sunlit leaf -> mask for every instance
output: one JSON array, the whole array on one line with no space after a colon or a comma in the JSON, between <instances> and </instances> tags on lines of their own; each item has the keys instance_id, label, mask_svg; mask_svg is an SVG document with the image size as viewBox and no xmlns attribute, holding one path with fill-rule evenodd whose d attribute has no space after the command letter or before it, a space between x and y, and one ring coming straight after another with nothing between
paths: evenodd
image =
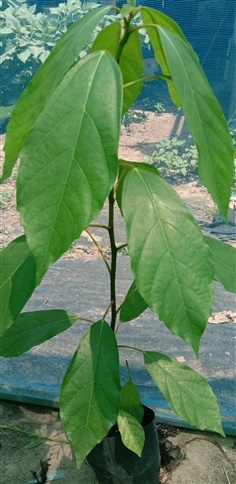
<instances>
[{"instance_id":1,"label":"sunlit leaf","mask_svg":"<svg viewBox=\"0 0 236 484\"><path fill-rule=\"evenodd\" d=\"M212 389L205 379L195 371L189 367L163 354L155 352L144 352L144 359L147 369L158 387L163 394L170 406L178 416L191 425L197 427L201 430L208 430L219 433L224 436L224 432L221 423L219 407L215 396Z\"/></svg>"},{"instance_id":2,"label":"sunlit leaf","mask_svg":"<svg viewBox=\"0 0 236 484\"><path fill-rule=\"evenodd\" d=\"M186 41L185 37L181 29L177 23L172 19L163 13L157 10L153 9L149 7L141 7L141 14L144 24L153 24L157 26L145 27L153 48L156 61L160 64L163 74L167 76L171 76L170 71L168 64L157 27L161 26L165 28L174 33L181 38ZM169 91L173 101L177 106L181 106L181 102L177 93L175 85L169 83L168 85Z\"/></svg>"},{"instance_id":3,"label":"sunlit leaf","mask_svg":"<svg viewBox=\"0 0 236 484\"><path fill-rule=\"evenodd\" d=\"M117 420L119 432L120 432L122 441L125 446L140 457L141 457L142 452L145 441L145 433L143 427L135 417L129 413L125 412L124 410L120 410L118 416Z\"/></svg>"},{"instance_id":4,"label":"sunlit leaf","mask_svg":"<svg viewBox=\"0 0 236 484\"><path fill-rule=\"evenodd\" d=\"M11 325L23 308L33 292L36 286L35 279L35 265L27 243L24 235L9 243L10 244L0 252L0 337Z\"/></svg>"},{"instance_id":5,"label":"sunlit leaf","mask_svg":"<svg viewBox=\"0 0 236 484\"><path fill-rule=\"evenodd\" d=\"M13 322L2 338L0 338L0 355L6 357L15 357L20 355L37 345L38 345L71 327L77 321L77 316L62 310L47 310L43 311L26 312L19 315Z\"/></svg>"},{"instance_id":6,"label":"sunlit leaf","mask_svg":"<svg viewBox=\"0 0 236 484\"><path fill-rule=\"evenodd\" d=\"M115 181L118 168L117 154L120 128L122 97L122 82L119 68L110 54L103 52L97 52L85 57L68 72L34 125L22 152L22 158L17 181L18 205L21 215L21 222L25 229L27 240L37 266L37 281L39 282L49 266L56 261L99 213ZM101 90L101 86L106 84L106 89Z\"/></svg>"},{"instance_id":7,"label":"sunlit leaf","mask_svg":"<svg viewBox=\"0 0 236 484\"><path fill-rule=\"evenodd\" d=\"M219 209L220 213L224 219L227 219L227 213L233 180L234 168L234 148L225 117L219 104L209 84L201 67L197 56L190 45L182 39L173 33L162 27L158 27L159 33L172 78L181 101L185 116L186 122L190 130L196 144L199 156L199 174L205 185Z\"/></svg>"},{"instance_id":8,"label":"sunlit leaf","mask_svg":"<svg viewBox=\"0 0 236 484\"><path fill-rule=\"evenodd\" d=\"M213 267L210 251L194 218L173 188L155 172L149 170L141 164L134 162L124 180L122 195L122 208L126 226L129 254L131 258L131 266L139 292L149 306L167 326L172 332L177 334L193 347L194 351L198 352L199 343L211 312L213 297Z\"/></svg>"},{"instance_id":9,"label":"sunlit leaf","mask_svg":"<svg viewBox=\"0 0 236 484\"><path fill-rule=\"evenodd\" d=\"M223 285L228 292L236 293L236 248L228 244L216 239L206 236L205 239L212 253L215 272L215 279Z\"/></svg>"},{"instance_id":10,"label":"sunlit leaf","mask_svg":"<svg viewBox=\"0 0 236 484\"><path fill-rule=\"evenodd\" d=\"M77 350L68 369L62 384L60 398L60 412L63 423L68 436L72 443L76 457L78 469L92 448L106 436L109 430L116 422L119 409L120 397L120 383L118 350L116 340L114 333L105 321L99 321L91 326L81 340Z\"/></svg>"},{"instance_id":11,"label":"sunlit leaf","mask_svg":"<svg viewBox=\"0 0 236 484\"><path fill-rule=\"evenodd\" d=\"M6 142L4 148L6 156L4 166L3 181L10 175L15 163L28 135L40 113L43 109L68 70L72 67L81 50L89 39L98 23L101 21L110 8L109 6L103 6L89 12L82 18L71 26L58 42L45 62L34 77L20 98L12 114L12 116L7 128Z\"/></svg>"}]
</instances>

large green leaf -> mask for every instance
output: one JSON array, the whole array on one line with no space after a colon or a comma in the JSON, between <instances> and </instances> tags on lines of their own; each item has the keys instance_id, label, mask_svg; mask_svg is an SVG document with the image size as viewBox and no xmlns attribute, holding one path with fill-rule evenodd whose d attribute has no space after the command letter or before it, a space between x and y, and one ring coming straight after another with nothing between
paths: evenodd
<instances>
[{"instance_id":1,"label":"large green leaf","mask_svg":"<svg viewBox=\"0 0 236 484\"><path fill-rule=\"evenodd\" d=\"M161 65L162 71L164 75L170 76L170 70L168 64L157 27L161 26L165 28L174 33L181 38L186 42L187 42L185 37L181 29L177 23L172 19L166 15L161 12L151 8L147 7L141 7L141 14L144 24L152 24L156 26L145 27L153 48L156 61ZM179 97L174 84L170 83L168 85L169 91L173 101L177 106L181 106L181 101Z\"/></svg>"},{"instance_id":2,"label":"large green leaf","mask_svg":"<svg viewBox=\"0 0 236 484\"><path fill-rule=\"evenodd\" d=\"M118 168L117 154L119 137L122 100L122 85L121 74L118 66L110 54L103 52L97 52L87 56L72 68L59 86L36 122L24 146L17 184L18 195L17 200L28 242L37 266L37 281L40 281L47 268L67 250L70 245L99 213L115 181ZM106 84L106 89L100 88Z\"/></svg>"},{"instance_id":3,"label":"large green leaf","mask_svg":"<svg viewBox=\"0 0 236 484\"><path fill-rule=\"evenodd\" d=\"M204 378L191 368L163 354L155 352L144 352L144 359L147 369L158 387L175 413L191 425L197 427L202 430L206 429L215 432L217 432L224 436L224 432L221 424L219 408L216 397L211 388Z\"/></svg>"},{"instance_id":4,"label":"large green leaf","mask_svg":"<svg viewBox=\"0 0 236 484\"><path fill-rule=\"evenodd\" d=\"M104 321L99 321L91 326L81 340L77 350L68 369L62 384L60 398L60 411L62 420L69 438L71 440L76 457L78 469L92 448L106 436L109 430L116 422L119 409L120 397L120 385L119 362L118 350L115 336L109 325Z\"/></svg>"},{"instance_id":5,"label":"large green leaf","mask_svg":"<svg viewBox=\"0 0 236 484\"><path fill-rule=\"evenodd\" d=\"M138 390L132 380L130 380L122 387L120 405L120 410L122 410L130 414L134 417L141 423L143 419L144 412L144 408L142 404Z\"/></svg>"},{"instance_id":6,"label":"large green leaf","mask_svg":"<svg viewBox=\"0 0 236 484\"><path fill-rule=\"evenodd\" d=\"M40 344L69 328L77 320L77 316L62 310L46 310L44 311L39 311L20 314L0 340L0 355L6 357L14 357L18 356L32 348L32 347Z\"/></svg>"},{"instance_id":7,"label":"large green leaf","mask_svg":"<svg viewBox=\"0 0 236 484\"><path fill-rule=\"evenodd\" d=\"M134 280L128 291L124 302L121 308L120 315L120 320L122 323L130 321L137 318L148 306L140 294L136 285L135 281Z\"/></svg>"},{"instance_id":8,"label":"large green leaf","mask_svg":"<svg viewBox=\"0 0 236 484\"><path fill-rule=\"evenodd\" d=\"M0 252L0 337L9 328L29 299L36 286L35 279L35 265L27 243L24 235L13 241L4 249Z\"/></svg>"},{"instance_id":9,"label":"large green leaf","mask_svg":"<svg viewBox=\"0 0 236 484\"><path fill-rule=\"evenodd\" d=\"M109 10L110 6L104 6L88 12L85 16L69 28L67 32L60 39L43 65L34 77L20 98L12 113L7 129L6 143L4 149L6 154L2 182L9 176L28 135L40 113L43 109L68 70L72 67L76 59L93 32L95 28Z\"/></svg>"},{"instance_id":10,"label":"large green leaf","mask_svg":"<svg viewBox=\"0 0 236 484\"><path fill-rule=\"evenodd\" d=\"M122 208L126 226L129 254L131 258L131 266L139 292L152 310L157 313L159 317L173 333L176 333L189 343L197 354L201 337L211 313L213 297L213 267L210 251L195 220L178 195L170 185L156 173L139 163L134 163L123 181Z\"/></svg>"},{"instance_id":11,"label":"large green leaf","mask_svg":"<svg viewBox=\"0 0 236 484\"><path fill-rule=\"evenodd\" d=\"M113 22L113 23L108 25L99 32L95 39L91 48L91 52L94 52L98 50L107 50L115 59L119 45L119 40L121 32L121 24L118 20L117 22Z\"/></svg>"},{"instance_id":12,"label":"large green leaf","mask_svg":"<svg viewBox=\"0 0 236 484\"><path fill-rule=\"evenodd\" d=\"M182 106L184 111L186 122L191 132L198 150L199 156L199 174L212 197L216 203L223 218L227 220L227 213L233 180L234 168L234 150L232 141L225 117L219 104L209 84L201 67L197 56L194 52L191 46L178 36L164 28L158 27L159 33L165 53L172 78L180 98Z\"/></svg>"},{"instance_id":13,"label":"large green leaf","mask_svg":"<svg viewBox=\"0 0 236 484\"><path fill-rule=\"evenodd\" d=\"M212 253L215 272L215 279L223 285L228 292L236 293L236 248L228 244L216 239L206 236L205 239Z\"/></svg>"},{"instance_id":14,"label":"large green leaf","mask_svg":"<svg viewBox=\"0 0 236 484\"><path fill-rule=\"evenodd\" d=\"M119 432L120 432L122 441L125 446L140 457L141 457L142 452L145 441L145 433L143 427L135 417L129 413L125 412L124 410L120 410L118 416L117 421Z\"/></svg>"},{"instance_id":15,"label":"large green leaf","mask_svg":"<svg viewBox=\"0 0 236 484\"><path fill-rule=\"evenodd\" d=\"M111 54L119 63L123 78L123 85L136 81L142 77L144 72L144 68L142 58L141 43L139 31L133 31L123 49L120 59L117 59L117 53L120 45L121 27L121 22L116 22L105 27L97 36L92 47L92 51L101 50L108 50ZM141 80L140 82L128 86L124 88L123 103L123 115L132 106L142 89L143 83Z\"/></svg>"}]
</instances>

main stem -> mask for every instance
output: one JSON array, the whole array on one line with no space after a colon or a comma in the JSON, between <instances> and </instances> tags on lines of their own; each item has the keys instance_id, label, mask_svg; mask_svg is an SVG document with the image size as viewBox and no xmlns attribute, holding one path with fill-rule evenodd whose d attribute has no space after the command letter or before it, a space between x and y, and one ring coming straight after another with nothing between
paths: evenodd
<instances>
[{"instance_id":1,"label":"main stem","mask_svg":"<svg viewBox=\"0 0 236 484\"><path fill-rule=\"evenodd\" d=\"M117 254L118 250L115 243L114 224L114 205L115 201L114 190L113 188L109 195L109 229L108 227L110 241L111 253L110 281L110 287L111 309L111 329L115 332L116 320L116 314L117 316L116 307L116 276Z\"/></svg>"},{"instance_id":2,"label":"main stem","mask_svg":"<svg viewBox=\"0 0 236 484\"><path fill-rule=\"evenodd\" d=\"M109 229L108 227L110 241L111 253L110 283L111 314L111 328L115 333L116 319L117 315L116 306L116 275L117 255L118 249L115 243L114 224L114 213L115 193L114 186L109 195ZM115 59L118 65L125 45L128 41L129 37L132 32L130 28L130 23L132 19L132 14L130 14L128 18L124 18L124 26L125 30L123 38L121 38L119 44Z\"/></svg>"}]
</instances>

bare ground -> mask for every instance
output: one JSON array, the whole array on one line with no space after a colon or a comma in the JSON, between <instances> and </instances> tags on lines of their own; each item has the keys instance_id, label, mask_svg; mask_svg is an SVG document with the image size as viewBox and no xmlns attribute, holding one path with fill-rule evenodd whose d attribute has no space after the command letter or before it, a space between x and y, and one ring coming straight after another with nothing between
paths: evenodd
<instances>
[{"instance_id":1,"label":"bare ground","mask_svg":"<svg viewBox=\"0 0 236 484\"><path fill-rule=\"evenodd\" d=\"M44 407L1 401L0 406L1 425L5 425L9 427L14 427L23 431L4 429L0 429L0 454L1 458L0 477L1 484L25 484L34 480L33 473L39 475L46 462L49 467L47 473L48 479L54 472L66 484L96 484L97 480L92 470L86 462L77 471L74 454L69 443L64 443L67 439L57 410ZM158 432L162 458L162 465L160 475L160 484L233 484L236 478L234 460L235 462L235 440L231 437L224 438L211 434L189 432L161 425ZM35 432L55 440L47 440L40 446L29 449L24 447L37 440Z\"/></svg>"}]
</instances>

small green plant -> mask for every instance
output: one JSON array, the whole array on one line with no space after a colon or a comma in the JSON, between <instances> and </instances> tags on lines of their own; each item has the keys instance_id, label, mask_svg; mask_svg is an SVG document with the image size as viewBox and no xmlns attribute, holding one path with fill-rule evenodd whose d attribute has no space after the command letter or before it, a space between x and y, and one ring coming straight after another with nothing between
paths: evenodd
<instances>
[{"instance_id":1,"label":"small green plant","mask_svg":"<svg viewBox=\"0 0 236 484\"><path fill-rule=\"evenodd\" d=\"M45 435L38 429L37 428L34 432L30 432L16 426L10 426L2 424L0 424L0 430L3 431L10 431L26 435L33 440L25 445L24 448L28 449L32 449L37 447L43 444L47 441L55 442L56 443L63 444L63 445L68 443L70 442L64 439L57 439L56 436L53 438Z\"/></svg>"},{"instance_id":2,"label":"small green plant","mask_svg":"<svg viewBox=\"0 0 236 484\"><path fill-rule=\"evenodd\" d=\"M0 194L0 208L4 207L5 205L6 207L13 194L13 192L8 190L9 191L5 191L1 193Z\"/></svg>"},{"instance_id":3,"label":"small green plant","mask_svg":"<svg viewBox=\"0 0 236 484\"><path fill-rule=\"evenodd\" d=\"M186 146L186 140L179 139L175 136L169 139L164 139L157 143L156 148L152 154L152 155L145 157L145 162L146 162L156 167L164 176L168 176L176 180L182 179L183 177L188 179L197 175L198 163L198 153L195 145Z\"/></svg>"},{"instance_id":4,"label":"small green plant","mask_svg":"<svg viewBox=\"0 0 236 484\"><path fill-rule=\"evenodd\" d=\"M159 115L164 113L165 112L165 108L163 104L164 103L158 102L155 105L154 103L155 114Z\"/></svg>"},{"instance_id":5,"label":"small green plant","mask_svg":"<svg viewBox=\"0 0 236 484\"><path fill-rule=\"evenodd\" d=\"M0 22L2 39L2 45L1 64L8 60L13 60L16 58L24 64L29 60L34 62L41 63L45 61L54 46L61 36L68 28L71 25L92 8L98 8L96 3L88 3L84 4L78 0L68 0L64 3L60 3L58 7L49 8L47 14L36 11L36 4L32 6L28 6L26 0L8 0L6 9L1 12ZM81 51L80 56L86 52Z\"/></svg>"},{"instance_id":6,"label":"small green plant","mask_svg":"<svg viewBox=\"0 0 236 484\"><path fill-rule=\"evenodd\" d=\"M122 19L106 26L98 34L88 55L77 61L94 30L111 8L105 6L92 10L71 26L61 38L16 105L7 128L3 181L8 178L19 156L20 160L17 181L17 204L25 234L12 242L1 252L1 301L0 350L3 357L16 357L67 329L82 318L90 325L81 339L63 380L60 393L60 414L76 455L78 468L90 452L107 434L117 421L123 443L140 457L146 440L142 424L143 408L137 387L131 379L121 386L119 355L121 348L139 352L147 370L173 410L190 425L224 434L216 398L209 384L195 370L160 352L162 344L157 336L157 351L147 351L145 342L140 341L140 348L119 342L119 328L137 317L149 307L172 332L185 340L197 355L201 338L211 315L215 280L221 281L227 290L235 292L235 248L203 235L196 221L177 194L154 166L117 158L122 117L134 104L144 85L144 71L139 30L146 29L162 74L148 78L167 83L172 102L182 108L199 154L198 170L201 178L219 209L221 216L226 220L233 179L233 145L224 115L205 77L197 57L177 24L164 14L148 7L135 7L132 3L116 9ZM109 263L99 249L109 275L106 310L96 322L62 310L22 311L34 290L41 282L48 268L64 254L84 230L96 230L97 225L93 223L101 211L106 200L109 208L107 224L98 226L109 234L111 255ZM127 245L134 281L118 307L116 289L118 253ZM122 244L117 243L115 232L117 209L124 219L127 234ZM136 15L141 15L143 24L135 22ZM162 155L169 150L164 143ZM81 283L78 273L78 288ZM183 146L176 140L178 148ZM96 237L92 236L97 247Z\"/></svg>"},{"instance_id":7,"label":"small green plant","mask_svg":"<svg viewBox=\"0 0 236 484\"><path fill-rule=\"evenodd\" d=\"M125 127L129 127L131 124L136 123L136 124L145 121L146 117L145 113L143 113L143 112L131 109L130 108L128 112L124 114L122 121L122 123Z\"/></svg>"}]
</instances>

